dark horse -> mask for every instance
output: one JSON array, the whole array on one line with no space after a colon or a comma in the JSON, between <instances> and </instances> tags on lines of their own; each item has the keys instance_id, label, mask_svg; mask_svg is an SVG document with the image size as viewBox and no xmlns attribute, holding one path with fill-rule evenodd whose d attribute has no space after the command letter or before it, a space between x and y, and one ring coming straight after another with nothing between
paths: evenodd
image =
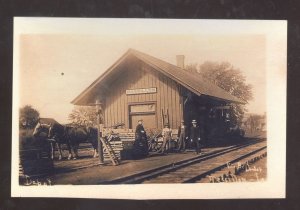
<instances>
[{"instance_id":1,"label":"dark horse","mask_svg":"<svg viewBox=\"0 0 300 210\"><path fill-rule=\"evenodd\" d=\"M51 159L54 159L54 154L55 146L57 145L59 149L59 160L63 159L62 158L62 153L61 146L62 144L66 144L68 148L69 154L69 160L71 157L71 149L69 141L66 138L65 139L63 134L59 135L57 135L53 138L49 138L49 132L52 125L50 124L45 124L38 122L34 129L33 134L33 135L35 138L40 136L42 133L46 133L47 138L50 142L51 149L50 153L51 155ZM65 126L59 125L63 128Z\"/></svg>"},{"instance_id":2,"label":"dark horse","mask_svg":"<svg viewBox=\"0 0 300 210\"><path fill-rule=\"evenodd\" d=\"M78 126L73 127L69 126L63 126L57 123L54 123L50 125L48 138L53 139L64 139L67 143L68 148L69 152L69 156L68 159L72 158L72 153L71 148L73 149L74 153L74 159L78 158L78 148L80 143L86 143L88 142L92 144L94 151L93 157L97 157L98 139L98 131L97 129L92 127Z\"/></svg>"},{"instance_id":3,"label":"dark horse","mask_svg":"<svg viewBox=\"0 0 300 210\"><path fill-rule=\"evenodd\" d=\"M34 137L38 137L42 133L47 133L48 140L50 141L51 149L51 159L54 159L54 152L56 144L59 150L59 160L63 159L62 158L62 152L61 145L66 143L69 152L68 159L72 159L72 148L75 155L74 159L78 158L78 148L80 143L86 142L90 142L94 148L94 152L93 157L97 157L97 151L98 143L97 139L98 133L97 129L90 127L79 126L77 127L64 126L58 123L48 124L43 124L38 122L34 130L33 135Z\"/></svg>"}]
</instances>

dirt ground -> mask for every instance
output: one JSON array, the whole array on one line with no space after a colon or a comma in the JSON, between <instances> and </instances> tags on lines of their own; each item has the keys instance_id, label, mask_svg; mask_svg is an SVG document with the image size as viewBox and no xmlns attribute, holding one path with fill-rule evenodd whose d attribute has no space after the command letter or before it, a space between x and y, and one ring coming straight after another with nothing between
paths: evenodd
<instances>
[{"instance_id":1,"label":"dirt ground","mask_svg":"<svg viewBox=\"0 0 300 210\"><path fill-rule=\"evenodd\" d=\"M121 164L117 166L114 166L109 163L103 166L99 165L65 173L56 174L50 177L52 184L57 185L71 184L80 185L98 184L102 182L118 178L124 176L129 175L147 170L176 162L181 160L188 159L196 156L195 151L191 150L184 153L170 153L167 155L158 155L153 154L149 157L143 159L135 160L127 160L121 161ZM201 151L204 153L207 153L222 149L223 148L217 147L215 148L205 148ZM76 161L75 159L70 161Z\"/></svg>"},{"instance_id":2,"label":"dirt ground","mask_svg":"<svg viewBox=\"0 0 300 210\"><path fill-rule=\"evenodd\" d=\"M97 165L77 170L70 172L62 173L58 173L50 177L49 177L54 185L64 185L68 184L79 185L86 185L99 184L103 182L119 178L125 176L140 172L168 164L171 164L178 161L195 157L195 152L191 150L184 153L170 153L165 156L152 154L151 156L143 159L135 160L123 160L120 165L114 166L109 163L103 166ZM203 148L202 151L203 153L207 153L222 149L227 147L223 147ZM254 164L262 164L257 166L259 166L265 169L267 165L262 161L266 160L259 160L261 161ZM266 135L257 134L252 134L253 137L263 137ZM246 178L249 179L253 176L249 173ZM267 175L261 174L260 177L263 178ZM96 158L93 162L97 162ZM80 161L78 160L70 160L73 161Z\"/></svg>"}]
</instances>

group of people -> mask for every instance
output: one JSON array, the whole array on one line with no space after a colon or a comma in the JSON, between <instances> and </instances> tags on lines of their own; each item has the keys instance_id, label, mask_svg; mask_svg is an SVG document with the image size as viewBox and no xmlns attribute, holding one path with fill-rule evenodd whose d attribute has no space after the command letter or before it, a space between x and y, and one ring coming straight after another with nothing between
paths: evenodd
<instances>
[{"instance_id":1,"label":"group of people","mask_svg":"<svg viewBox=\"0 0 300 210\"><path fill-rule=\"evenodd\" d=\"M189 146L194 145L196 154L200 154L201 152L200 142L203 140L203 132L201 132L201 128L198 125L196 120L192 120L192 125L189 130L184 121L182 120L180 125L178 129L178 145L176 150L179 152L182 151L184 152L186 150L186 146L189 145ZM170 145L172 137L172 131L169 126L170 125L166 124L165 127L162 132L163 140L163 144L160 151L158 151L165 155L171 147Z\"/></svg>"},{"instance_id":2,"label":"group of people","mask_svg":"<svg viewBox=\"0 0 300 210\"><path fill-rule=\"evenodd\" d=\"M190 128L186 125L184 121L182 120L180 125L178 129L178 142L176 150L179 152L185 152L187 145L191 146L192 144L195 148L195 151L197 155L201 154L201 151L200 142L203 142L203 129L198 125L196 120L192 120L192 125ZM158 153L164 154L168 153L171 147L172 131L168 123L166 123L162 131L163 142L161 147ZM136 142L137 142L142 146L140 147L144 147L144 150L148 149L148 145L146 132L143 126L143 120L139 120L136 129L135 134L136 132Z\"/></svg>"}]
</instances>

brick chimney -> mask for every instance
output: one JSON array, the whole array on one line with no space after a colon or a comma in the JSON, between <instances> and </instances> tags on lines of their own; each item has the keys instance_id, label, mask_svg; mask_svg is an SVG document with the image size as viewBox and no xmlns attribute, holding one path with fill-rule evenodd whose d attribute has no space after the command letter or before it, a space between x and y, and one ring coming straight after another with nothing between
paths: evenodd
<instances>
[{"instance_id":1,"label":"brick chimney","mask_svg":"<svg viewBox=\"0 0 300 210\"><path fill-rule=\"evenodd\" d=\"M184 69L184 62L185 56L183 55L176 55L177 65L179 67L183 69Z\"/></svg>"}]
</instances>

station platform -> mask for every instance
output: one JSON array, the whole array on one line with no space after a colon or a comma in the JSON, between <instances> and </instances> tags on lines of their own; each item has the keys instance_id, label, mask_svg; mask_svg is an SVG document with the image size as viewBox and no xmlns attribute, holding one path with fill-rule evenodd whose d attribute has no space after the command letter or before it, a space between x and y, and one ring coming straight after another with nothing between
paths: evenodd
<instances>
[{"instance_id":1,"label":"station platform","mask_svg":"<svg viewBox=\"0 0 300 210\"><path fill-rule=\"evenodd\" d=\"M94 185L98 184L126 176L132 175L141 172L156 168L162 166L184 160L192 158L196 156L195 150L186 150L186 153L170 153L167 155L163 155L155 153L150 153L149 156L142 159L132 160L122 160L120 165L113 166L110 161L106 161L105 165L99 165L99 158L92 158L90 153L88 154L83 152L80 159L74 160L70 160L54 161L54 166L55 170L54 175L49 177L53 185L59 185L71 184L76 185ZM220 150L225 149L229 147L234 146L234 144L220 146L220 143L218 147L216 145L203 148L201 149L202 155L214 152ZM260 133L246 134L246 141L251 141L255 139L266 139L267 137L265 132L258 132Z\"/></svg>"},{"instance_id":2,"label":"station platform","mask_svg":"<svg viewBox=\"0 0 300 210\"><path fill-rule=\"evenodd\" d=\"M53 176L49 177L54 185L63 185L67 184L82 185L90 185L97 184L116 179L122 177L130 175L162 166L167 164L171 164L179 161L192 158L196 156L195 150L186 150L186 152L176 153L170 153L166 155L163 155L155 153L150 153L149 156L142 159L134 160L123 160L120 165L114 166L108 161L103 165L99 165L99 158L84 157L81 159L76 160L72 160L56 161L55 166L57 172ZM201 152L205 154L209 153L229 147L228 145L227 147L223 147L203 148ZM67 172L59 172L60 168L65 170ZM80 167L80 165L85 165L84 167ZM77 165L79 167L73 167ZM70 169L68 172L68 166Z\"/></svg>"}]
</instances>

